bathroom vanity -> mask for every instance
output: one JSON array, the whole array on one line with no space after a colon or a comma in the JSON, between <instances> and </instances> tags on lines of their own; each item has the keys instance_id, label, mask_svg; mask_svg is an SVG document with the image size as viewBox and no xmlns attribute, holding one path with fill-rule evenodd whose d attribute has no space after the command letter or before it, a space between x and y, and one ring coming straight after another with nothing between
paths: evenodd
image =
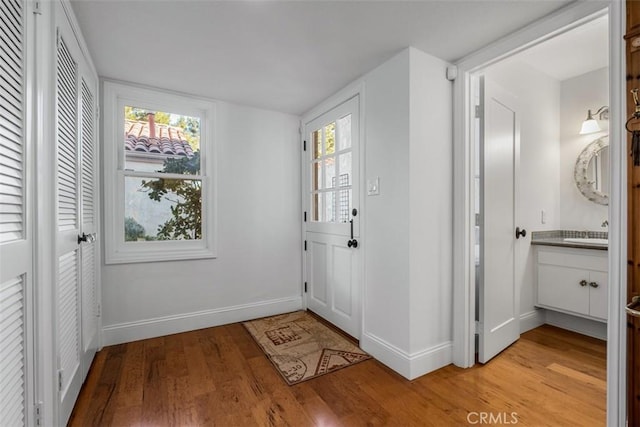
<instances>
[{"instance_id":1,"label":"bathroom vanity","mask_svg":"<svg viewBox=\"0 0 640 427\"><path fill-rule=\"evenodd\" d=\"M536 249L536 306L605 323L607 319L608 295L608 253L605 239L595 237L589 238L554 237L545 239L531 240Z\"/></svg>"}]
</instances>

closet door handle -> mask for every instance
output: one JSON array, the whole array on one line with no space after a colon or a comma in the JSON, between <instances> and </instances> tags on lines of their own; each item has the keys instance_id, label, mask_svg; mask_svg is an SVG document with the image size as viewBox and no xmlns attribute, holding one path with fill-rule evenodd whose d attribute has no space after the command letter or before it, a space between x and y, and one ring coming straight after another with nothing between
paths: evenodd
<instances>
[{"instance_id":1,"label":"closet door handle","mask_svg":"<svg viewBox=\"0 0 640 427\"><path fill-rule=\"evenodd\" d=\"M521 237L525 237L527 233L526 229L521 229L518 227L516 227L515 234L516 239L518 239Z\"/></svg>"},{"instance_id":2,"label":"closet door handle","mask_svg":"<svg viewBox=\"0 0 640 427\"><path fill-rule=\"evenodd\" d=\"M588 282L587 281L583 279L583 281L582 279L579 283L581 287L583 287L587 286Z\"/></svg>"},{"instance_id":3,"label":"closet door handle","mask_svg":"<svg viewBox=\"0 0 640 427\"><path fill-rule=\"evenodd\" d=\"M91 242L89 243L95 242L96 238L96 234L95 233L85 234L83 231L82 235L78 235L77 240L78 244L80 244L83 242Z\"/></svg>"},{"instance_id":4,"label":"closet door handle","mask_svg":"<svg viewBox=\"0 0 640 427\"><path fill-rule=\"evenodd\" d=\"M600 285L596 282L590 282L589 285L594 288L598 288L599 286Z\"/></svg>"}]
</instances>

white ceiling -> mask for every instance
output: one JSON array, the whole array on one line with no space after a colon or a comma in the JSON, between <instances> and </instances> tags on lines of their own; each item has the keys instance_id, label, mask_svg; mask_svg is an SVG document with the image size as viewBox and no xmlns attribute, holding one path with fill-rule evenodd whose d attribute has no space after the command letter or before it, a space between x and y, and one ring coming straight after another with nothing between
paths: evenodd
<instances>
[{"instance_id":1,"label":"white ceiling","mask_svg":"<svg viewBox=\"0 0 640 427\"><path fill-rule=\"evenodd\" d=\"M72 3L99 74L103 76L248 105L256 106L299 115L407 46L412 46L448 61L454 61L568 4L569 0L510 0L488 1L481 0L417 1L196 1L191 0L159 1L76 0Z\"/></svg>"},{"instance_id":2,"label":"white ceiling","mask_svg":"<svg viewBox=\"0 0 640 427\"><path fill-rule=\"evenodd\" d=\"M599 18L535 46L514 57L558 80L562 81L594 70L603 68L608 66L609 45L608 40L608 18L604 16Z\"/></svg>"}]
</instances>

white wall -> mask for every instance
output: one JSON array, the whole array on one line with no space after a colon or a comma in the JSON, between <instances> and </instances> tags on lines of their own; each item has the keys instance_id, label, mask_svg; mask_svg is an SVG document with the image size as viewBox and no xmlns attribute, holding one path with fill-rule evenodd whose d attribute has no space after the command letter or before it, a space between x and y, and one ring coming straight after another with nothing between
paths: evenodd
<instances>
[{"instance_id":1,"label":"white wall","mask_svg":"<svg viewBox=\"0 0 640 427\"><path fill-rule=\"evenodd\" d=\"M218 255L216 259L186 261L108 265L102 267L102 287L103 345L111 344L206 327L300 309L301 303L300 164L299 117L226 103L216 102L217 175Z\"/></svg>"},{"instance_id":2,"label":"white wall","mask_svg":"<svg viewBox=\"0 0 640 427\"><path fill-rule=\"evenodd\" d=\"M411 49L410 64L410 145L409 161L410 179L410 284L410 314L411 334L410 351L414 354L426 351L430 354L426 359L427 367L417 366L415 373L450 360L449 350L452 338L452 298L453 208L452 83L445 79L447 63L415 49Z\"/></svg>"},{"instance_id":3,"label":"white wall","mask_svg":"<svg viewBox=\"0 0 640 427\"><path fill-rule=\"evenodd\" d=\"M408 350L410 341L409 304L410 263L409 254L409 117L410 100L409 91L409 71L410 57L408 48L365 76L365 174L367 178L380 177L380 196L364 196L365 206L363 213L365 219L364 264L364 315L362 345L367 352L366 336L392 347Z\"/></svg>"},{"instance_id":4,"label":"white wall","mask_svg":"<svg viewBox=\"0 0 640 427\"><path fill-rule=\"evenodd\" d=\"M599 121L602 132L585 135L579 135L580 126L586 117L588 108L594 112L602 106L609 105L608 84L608 68L603 68L563 81L561 85L560 157L562 166L560 177L561 207L561 229L577 230L608 231L601 227L602 222L608 218L608 207L596 204L585 198L577 189L574 179L574 168L576 160L580 153L590 142L608 133L608 121Z\"/></svg>"},{"instance_id":5,"label":"white wall","mask_svg":"<svg viewBox=\"0 0 640 427\"><path fill-rule=\"evenodd\" d=\"M445 77L446 63L413 48L408 48L352 84L350 88L363 84L365 172L367 178L380 177L380 195L368 196L363 190L361 207L364 227L362 252L364 256L363 329L360 342L363 349L407 378L413 378L451 363L452 315L452 85ZM341 98L339 93L331 99Z\"/></svg>"},{"instance_id":6,"label":"white wall","mask_svg":"<svg viewBox=\"0 0 640 427\"><path fill-rule=\"evenodd\" d=\"M485 76L518 98L520 108L521 128L519 203L517 213L519 226L529 231L518 253L519 264L523 266L520 294L521 302L521 327L523 331L542 324L545 319L535 310L534 263L534 251L530 244L532 231L555 230L560 226L561 209L560 178L561 171L560 142L560 93L561 89L560 82L520 61L515 59L502 62L486 70ZM545 210L546 224L541 223L541 210Z\"/></svg>"}]
</instances>

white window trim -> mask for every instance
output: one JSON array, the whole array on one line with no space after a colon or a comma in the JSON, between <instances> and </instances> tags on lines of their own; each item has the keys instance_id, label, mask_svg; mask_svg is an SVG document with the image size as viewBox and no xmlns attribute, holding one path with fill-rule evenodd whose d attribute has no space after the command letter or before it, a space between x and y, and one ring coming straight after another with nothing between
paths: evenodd
<instances>
[{"instance_id":1,"label":"white window trim","mask_svg":"<svg viewBox=\"0 0 640 427\"><path fill-rule=\"evenodd\" d=\"M105 264L115 264L212 258L217 257L216 244L217 229L215 196L217 182L216 175L215 112L215 103L198 98L109 81L103 81L103 123L104 195L105 219L104 224ZM200 130L203 143L201 150L202 200L202 240L151 241L147 242L124 242L124 231L124 143L122 131L124 127L124 105L131 105L149 110L165 111L200 117Z\"/></svg>"}]
</instances>

